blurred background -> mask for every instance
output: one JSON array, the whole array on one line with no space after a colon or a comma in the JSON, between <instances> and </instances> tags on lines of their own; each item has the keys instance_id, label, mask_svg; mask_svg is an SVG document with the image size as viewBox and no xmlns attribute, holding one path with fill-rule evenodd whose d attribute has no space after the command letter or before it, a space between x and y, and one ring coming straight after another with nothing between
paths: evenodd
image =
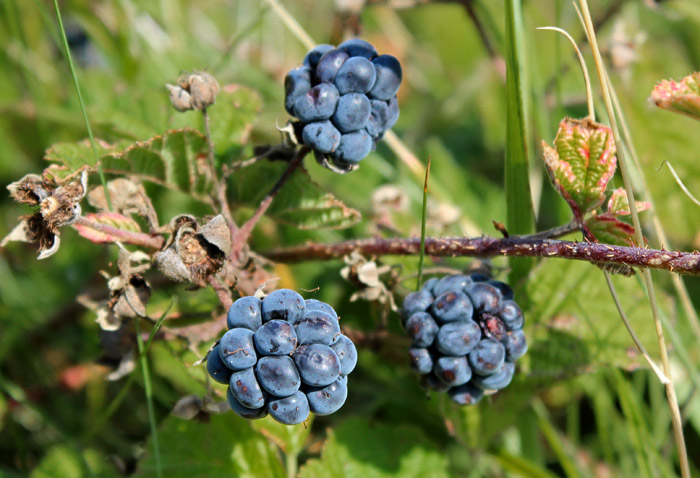
<instances>
[{"instance_id":1,"label":"blurred background","mask_svg":"<svg viewBox=\"0 0 700 478\"><path fill-rule=\"evenodd\" d=\"M224 326L216 295L209 289L192 290L151 271L145 275L154 288L148 316L158 318L179 297L149 352L163 472L170 476L288 476L283 456L298 453L301 476L609 477L677 475L677 457L664 390L637 353L622 324L599 269L587 264L553 259L537 263L526 280L513 285L525 313L530 349L510 387L474 407L460 409L443 396L426 396L408 365L398 317L386 303L350 299L358 286L341 277L342 261L270 266L281 287L319 291L307 294L331 303L360 340L360 365L350 378L348 402L339 413L291 430L264 421L253 425L228 413L212 415L198 408L203 400L223 401L223 387L207 382L203 368L195 366ZM128 325L113 333L102 331L90 306L108 297L105 275L116 276L117 247L91 244L66 227L58 253L38 262L34 245L12 243L0 250L0 475L11 477L156 476L143 381L133 362L133 331ZM264 1L121 0L111 1L68 0L59 2L94 136L108 143L145 140L170 129L204 126L196 112L178 113L171 108L166 88L182 71L205 70L240 94L240 104L217 103L211 110L213 124L230 120L234 134L216 143L218 162L251 158L254 145L279 143L277 126L286 123L283 83L286 72L300 64L307 50L271 5ZM282 4L317 43L334 43L358 35L401 60L405 79L399 92L401 115L394 131L423 164L432 157L427 225L429 235L495 235L491 220L505 222L504 168L506 127L504 2L481 0L438 2L402 0L300 0ZM654 85L662 79L678 79L700 68L700 4L694 0L605 0L590 5L602 50L641 164L633 174L640 196L653 199L670 248L691 251L700 248L700 210L683 194L661 162L670 161L691 192L700 192L700 124L657 108L648 99ZM74 143L86 139L85 125L62 47L53 4L44 0L0 1L0 185L46 169L45 151L56 143ZM585 88L575 54L563 36L536 27L554 25L571 32L589 63L600 122L606 122L590 51L573 5L554 0L523 1L524 88L529 110L530 183L538 231L569 222L572 213L553 189L542 167L540 141L552 142L561 118L586 116ZM278 246L381 235L415 236L420 230L421 179L383 142L358 171L342 177L306 161L312 179L362 216L362 220L344 229L299 229L281 219L266 218L256 229L251 245L257 253ZM700 349L690 320L696 320L673 291L668 273L654 273L693 470L700 468ZM624 308L643 343L657 357L654 327L639 276L615 280ZM162 225L178 214L209 215L208 205L181 192L147 185ZM398 301L414 284L418 258L391 257L378 262ZM266 189L254 190L255 169L232 178L232 203L236 217L246 218ZM0 196L0 237L6 236L29 208L15 204L6 193ZM465 270L476 262L465 258L428 260L428 268ZM507 279L506 260L475 264L490 267L498 278ZM700 300L700 280L684 278L693 304ZM648 213L642 214L650 246L660 246ZM188 395L196 405L172 415L174 405ZM618 173L612 186L623 186Z\"/></svg>"}]
</instances>

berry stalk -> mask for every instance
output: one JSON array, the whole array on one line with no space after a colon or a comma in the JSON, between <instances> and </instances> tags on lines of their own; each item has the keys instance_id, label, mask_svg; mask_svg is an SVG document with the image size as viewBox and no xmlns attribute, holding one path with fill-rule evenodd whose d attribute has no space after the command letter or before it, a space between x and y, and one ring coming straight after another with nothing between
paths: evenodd
<instances>
[{"instance_id":1,"label":"berry stalk","mask_svg":"<svg viewBox=\"0 0 700 478\"><path fill-rule=\"evenodd\" d=\"M298 166L302 164L303 160L311 149L306 146L302 146L297 152L296 156L294 157L285 171L270 191L261 202L258 208L250 219L247 220L238 230L234 238L232 251L234 252L231 256L236 257L247 241L255 226L259 220L267 210L271 204L274 198Z\"/></svg>"},{"instance_id":2,"label":"berry stalk","mask_svg":"<svg viewBox=\"0 0 700 478\"><path fill-rule=\"evenodd\" d=\"M663 270L685 275L700 275L700 253L649 249L594 243L532 238L531 236L514 236L500 239L490 237L468 238L455 237L437 238L425 238L425 253L434 256L450 256L487 257L501 256L522 257L554 257L595 263ZM312 260L325 260L342 257L353 251L366 255L418 255L420 251L420 238L397 238L385 239L373 238L332 243L313 243L287 248L282 248L269 251L262 255L274 261L290 263Z\"/></svg>"}]
</instances>

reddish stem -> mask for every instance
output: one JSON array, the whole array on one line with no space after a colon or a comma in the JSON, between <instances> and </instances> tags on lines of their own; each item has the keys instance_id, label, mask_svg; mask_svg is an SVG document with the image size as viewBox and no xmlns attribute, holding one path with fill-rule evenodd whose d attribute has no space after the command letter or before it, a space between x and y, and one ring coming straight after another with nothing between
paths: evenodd
<instances>
[{"instance_id":1,"label":"reddish stem","mask_svg":"<svg viewBox=\"0 0 700 478\"><path fill-rule=\"evenodd\" d=\"M425 247L426 254L434 256L452 256L488 257L503 256L536 257L556 257L597 263L665 270L685 275L700 275L700 253L658 250L635 247L616 246L598 243L578 242L533 238L529 236L514 236L500 239L488 237L472 238L426 238ZM270 260L289 263L311 260L325 260L342 257L354 251L369 256L394 255L418 255L420 251L420 238L404 238L382 239L372 239L352 240L334 243L314 243L287 248L276 249L263 254Z\"/></svg>"},{"instance_id":2,"label":"reddish stem","mask_svg":"<svg viewBox=\"0 0 700 478\"><path fill-rule=\"evenodd\" d=\"M162 236L154 234L149 234L121 229L105 224L92 221L84 217L80 217L77 221L77 224L106 234L122 242L133 245L154 249L161 249L166 241Z\"/></svg>"},{"instance_id":3,"label":"reddish stem","mask_svg":"<svg viewBox=\"0 0 700 478\"><path fill-rule=\"evenodd\" d=\"M267 195L263 199L252 217L245 222L235 233L232 248L232 257L237 257L240 253L257 223L270 206L273 200L279 191L299 165L301 165L304 158L311 150L306 146L302 146L297 152L295 156L290 162L287 168Z\"/></svg>"}]
</instances>

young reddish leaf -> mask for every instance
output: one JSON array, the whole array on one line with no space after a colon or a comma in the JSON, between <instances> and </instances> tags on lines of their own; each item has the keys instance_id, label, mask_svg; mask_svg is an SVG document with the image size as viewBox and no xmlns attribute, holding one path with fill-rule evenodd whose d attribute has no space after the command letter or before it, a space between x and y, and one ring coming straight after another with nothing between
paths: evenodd
<instances>
[{"instance_id":1,"label":"young reddish leaf","mask_svg":"<svg viewBox=\"0 0 700 478\"><path fill-rule=\"evenodd\" d=\"M626 191L624 188L619 188L614 190L608 202L606 214L609 215L629 215L631 214ZM647 210L651 207L650 202L640 201L636 201L636 206L638 213Z\"/></svg>"},{"instance_id":2,"label":"young reddish leaf","mask_svg":"<svg viewBox=\"0 0 700 478\"><path fill-rule=\"evenodd\" d=\"M111 226L121 229L136 232L141 231L138 223L131 218L117 213L106 212L102 213L90 213L85 215L86 218L94 222ZM97 244L112 243L120 240L106 233L98 231L79 223L74 225L79 234L92 242Z\"/></svg>"},{"instance_id":3,"label":"young reddish leaf","mask_svg":"<svg viewBox=\"0 0 700 478\"><path fill-rule=\"evenodd\" d=\"M602 214L590 217L585 224L588 230L599 242L613 245L628 246L635 246L634 235L634 230L633 226L618 219L614 215Z\"/></svg>"},{"instance_id":4,"label":"young reddish leaf","mask_svg":"<svg viewBox=\"0 0 700 478\"><path fill-rule=\"evenodd\" d=\"M543 141L544 159L546 168L555 187L570 206L577 220L581 220L585 214L601 205L605 198L605 190L616 169L616 151L611 131L608 127L588 119L579 120L565 117L561 122L552 148Z\"/></svg>"},{"instance_id":5,"label":"young reddish leaf","mask_svg":"<svg viewBox=\"0 0 700 478\"><path fill-rule=\"evenodd\" d=\"M683 114L691 117L700 120L700 72L694 72L677 82L673 80L664 80L655 86L651 94L651 98L654 103L661 108Z\"/></svg>"}]
</instances>

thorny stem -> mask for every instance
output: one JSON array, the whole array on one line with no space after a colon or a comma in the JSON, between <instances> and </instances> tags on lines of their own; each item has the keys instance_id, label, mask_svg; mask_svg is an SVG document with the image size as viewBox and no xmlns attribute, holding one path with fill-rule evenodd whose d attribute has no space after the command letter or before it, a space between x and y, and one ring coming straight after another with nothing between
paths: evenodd
<instances>
[{"instance_id":1,"label":"thorny stem","mask_svg":"<svg viewBox=\"0 0 700 478\"><path fill-rule=\"evenodd\" d=\"M532 238L532 236L512 236L499 239L490 237L468 238L455 237L439 238L426 238L425 249L426 254L437 256L493 257L498 256L533 257L553 257L605 264L625 265L635 267L664 270L686 275L700 275L700 253L658 250L585 242L578 242ZM293 247L277 249L263 253L268 259L279 262L291 263L312 260L324 260L342 257L354 251L370 256L395 255L418 255L420 251L420 238L395 238L389 239L373 238L332 243L312 243Z\"/></svg>"},{"instance_id":2,"label":"thorny stem","mask_svg":"<svg viewBox=\"0 0 700 478\"><path fill-rule=\"evenodd\" d=\"M161 249L165 243L165 241L162 236L149 234L121 229L113 226L92 221L84 217L80 217L76 224L83 226L108 235L124 243L152 249Z\"/></svg>"},{"instance_id":3,"label":"thorny stem","mask_svg":"<svg viewBox=\"0 0 700 478\"><path fill-rule=\"evenodd\" d=\"M263 199L252 217L245 222L236 233L232 245L232 257L237 257L245 244L257 223L267 210L275 197L279 191L299 165L301 165L306 155L312 150L307 146L302 146L297 152L294 158L292 159L287 168L267 195Z\"/></svg>"}]
</instances>

